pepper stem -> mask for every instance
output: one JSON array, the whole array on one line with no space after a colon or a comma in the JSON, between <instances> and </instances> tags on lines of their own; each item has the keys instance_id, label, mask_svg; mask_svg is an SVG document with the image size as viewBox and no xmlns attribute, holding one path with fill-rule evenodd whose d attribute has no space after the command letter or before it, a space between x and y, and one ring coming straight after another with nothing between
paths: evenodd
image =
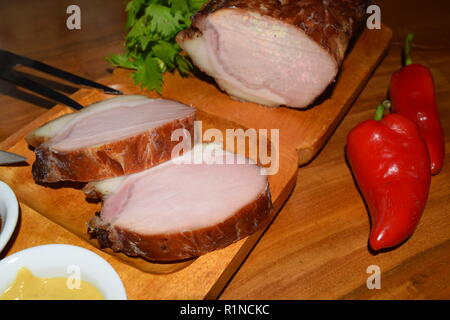
<instances>
[{"instance_id":1,"label":"pepper stem","mask_svg":"<svg viewBox=\"0 0 450 320\"><path fill-rule=\"evenodd\" d=\"M379 121L383 119L385 110L390 109L391 107L391 102L388 100L384 100L377 108L375 114L374 120Z\"/></svg>"},{"instance_id":2,"label":"pepper stem","mask_svg":"<svg viewBox=\"0 0 450 320\"><path fill-rule=\"evenodd\" d=\"M405 53L404 51L405 59L405 66L411 65L413 63L411 53L412 41L413 41L415 36L413 33L409 33L406 38L405 43Z\"/></svg>"}]
</instances>

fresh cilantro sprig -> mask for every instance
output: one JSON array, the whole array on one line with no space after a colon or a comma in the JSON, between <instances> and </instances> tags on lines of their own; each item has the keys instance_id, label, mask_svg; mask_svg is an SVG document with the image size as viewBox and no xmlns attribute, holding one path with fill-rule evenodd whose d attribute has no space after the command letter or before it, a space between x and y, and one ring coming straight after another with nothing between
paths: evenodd
<instances>
[{"instance_id":1,"label":"fresh cilantro sprig","mask_svg":"<svg viewBox=\"0 0 450 320\"><path fill-rule=\"evenodd\" d=\"M182 30L191 26L191 18L207 0L130 0L126 6L127 18L127 28L128 32L125 39L126 53L113 55L107 59L112 65L135 70L132 76L136 85L161 93L163 85L163 72L177 70L183 75L187 75L192 69L192 64L186 56L180 54L181 49L175 40L176 35Z\"/></svg>"}]
</instances>

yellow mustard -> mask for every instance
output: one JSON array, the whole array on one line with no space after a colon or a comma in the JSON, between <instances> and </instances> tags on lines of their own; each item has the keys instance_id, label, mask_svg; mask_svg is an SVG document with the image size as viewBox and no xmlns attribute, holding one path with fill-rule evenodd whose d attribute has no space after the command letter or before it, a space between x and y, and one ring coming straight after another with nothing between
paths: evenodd
<instances>
[{"instance_id":1,"label":"yellow mustard","mask_svg":"<svg viewBox=\"0 0 450 320\"><path fill-rule=\"evenodd\" d=\"M0 300L104 300L102 293L93 285L88 282L81 280L77 288L71 288L68 284L68 278L61 277L51 278L42 278L35 276L28 268L21 268L18 273L14 283L0 296Z\"/></svg>"}]
</instances>

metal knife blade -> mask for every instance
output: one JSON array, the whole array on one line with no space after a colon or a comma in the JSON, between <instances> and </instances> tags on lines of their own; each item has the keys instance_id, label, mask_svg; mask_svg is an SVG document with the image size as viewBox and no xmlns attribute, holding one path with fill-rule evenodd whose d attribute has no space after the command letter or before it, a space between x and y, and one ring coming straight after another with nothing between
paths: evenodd
<instances>
[{"instance_id":1,"label":"metal knife blade","mask_svg":"<svg viewBox=\"0 0 450 320\"><path fill-rule=\"evenodd\" d=\"M0 150L0 165L4 165L18 163L28 160L25 157L12 153Z\"/></svg>"}]
</instances>

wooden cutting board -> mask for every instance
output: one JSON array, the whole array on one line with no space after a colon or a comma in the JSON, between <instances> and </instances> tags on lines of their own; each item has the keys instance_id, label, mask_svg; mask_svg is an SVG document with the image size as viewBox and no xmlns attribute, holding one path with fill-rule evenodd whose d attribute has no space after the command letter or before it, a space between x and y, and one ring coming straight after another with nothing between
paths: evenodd
<instances>
[{"instance_id":1,"label":"wooden cutting board","mask_svg":"<svg viewBox=\"0 0 450 320\"><path fill-rule=\"evenodd\" d=\"M32 180L30 164L34 161L34 154L23 139L26 134L48 120L71 111L67 107L57 106L0 144L1 149L24 155L29 159L28 164L8 167L0 167L0 178L12 187L21 203L21 226L16 237L21 241L14 241L8 255L24 248L47 243L69 243L86 247L98 252L96 241L88 238L86 224L99 208L99 204L87 202L79 184L68 183L39 185ZM131 299L196 299L215 298L220 292L264 231L262 230L224 249L207 254L197 259L182 263L168 264L151 263L138 258L130 258L120 253L114 253L109 250L103 250L103 256L108 255L108 259L118 271L126 286ZM277 174L269 177L269 182L276 213L288 197L294 186L297 172L297 155L291 148L280 149L279 164L280 169ZM199 118L203 123L205 129L212 127L222 130L226 128L243 128L237 124L200 112ZM82 103L90 103L103 94L96 91L82 90L73 96ZM124 86L120 86L125 93L132 93ZM46 231L48 226L53 231Z\"/></svg>"},{"instance_id":2,"label":"wooden cutting board","mask_svg":"<svg viewBox=\"0 0 450 320\"><path fill-rule=\"evenodd\" d=\"M392 34L386 26L380 30L366 30L352 48L345 61L335 86L321 100L320 104L305 110L282 108L272 109L249 103L243 103L232 100L213 84L193 77L185 78L170 74L166 75L163 97L177 100L196 107L199 111L199 119L203 121L205 128L217 128L223 131L236 128L280 129L279 156L279 172L269 178L276 213L288 197L294 185L299 164L307 163L321 148L362 88L388 47ZM222 250L216 251L189 262L178 264L155 264L108 251L108 258L124 280L130 299L194 299L215 298L220 292L265 230L261 231ZM87 202L78 184L64 183L53 185L36 185L32 179L30 164L10 167L0 167L0 178L11 186L22 203L22 224L17 237L21 242L14 243L8 254L24 248L42 243L55 243L67 238L68 243L85 245L95 251L96 242L88 239L86 232L86 223L99 208L98 204ZM70 111L67 107L58 105L1 143L0 148L26 156L31 164L34 160L34 155L23 139L25 135L46 122ZM127 71L118 69L113 75L98 81L119 89L128 94L141 94L156 96L133 85ZM74 99L85 105L110 97L96 90L82 89L73 95ZM51 226L53 232L44 232L46 226Z\"/></svg>"}]
</instances>

